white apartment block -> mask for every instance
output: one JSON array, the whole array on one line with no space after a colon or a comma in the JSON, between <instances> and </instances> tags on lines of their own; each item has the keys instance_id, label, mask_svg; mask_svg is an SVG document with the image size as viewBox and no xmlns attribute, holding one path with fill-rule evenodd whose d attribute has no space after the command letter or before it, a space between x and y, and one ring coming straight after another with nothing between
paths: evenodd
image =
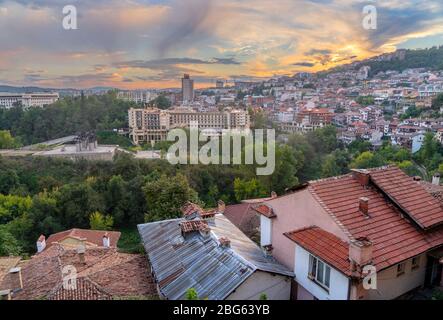
<instances>
[{"instance_id":1,"label":"white apartment block","mask_svg":"<svg viewBox=\"0 0 443 320\"><path fill-rule=\"evenodd\" d=\"M25 108L34 107L42 107L56 102L59 98L59 93L31 93L27 94L5 93L0 93L0 108L4 108L9 109L15 106L21 106Z\"/></svg>"},{"instance_id":2,"label":"white apartment block","mask_svg":"<svg viewBox=\"0 0 443 320\"><path fill-rule=\"evenodd\" d=\"M119 91L117 95L117 98L127 101L141 104L145 104L148 103L158 97L157 93L150 91Z\"/></svg>"},{"instance_id":3,"label":"white apartment block","mask_svg":"<svg viewBox=\"0 0 443 320\"><path fill-rule=\"evenodd\" d=\"M433 97L441 93L443 93L443 85L439 84L431 84L429 85L423 85L418 88L420 98Z\"/></svg>"},{"instance_id":4,"label":"white apartment block","mask_svg":"<svg viewBox=\"0 0 443 320\"><path fill-rule=\"evenodd\" d=\"M167 110L161 110L156 108L138 109L130 108L128 114L130 133L134 143L138 144L142 142L161 141L166 140L169 130L177 128L195 128L195 124L198 124L198 129L203 130L207 130L211 129L220 132L224 129L246 130L250 128L250 119L247 111L234 109L228 109L224 111L198 112L193 109L181 107Z\"/></svg>"}]
</instances>

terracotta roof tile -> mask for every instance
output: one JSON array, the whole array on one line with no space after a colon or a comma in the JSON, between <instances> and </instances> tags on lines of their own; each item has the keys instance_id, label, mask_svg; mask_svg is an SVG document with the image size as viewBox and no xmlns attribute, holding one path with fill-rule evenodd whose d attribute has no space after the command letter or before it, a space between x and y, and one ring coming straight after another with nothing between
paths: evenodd
<instances>
[{"instance_id":1,"label":"terracotta roof tile","mask_svg":"<svg viewBox=\"0 0 443 320\"><path fill-rule=\"evenodd\" d=\"M208 223L206 221L200 220L194 220L190 221L184 221L180 223L180 226L183 233L185 233L202 230L207 227L208 227Z\"/></svg>"},{"instance_id":2,"label":"terracotta roof tile","mask_svg":"<svg viewBox=\"0 0 443 320\"><path fill-rule=\"evenodd\" d=\"M110 247L115 248L117 247L117 244L121 234L120 232L112 231L87 230L87 229L71 229L51 235L46 241L46 251L52 244L60 242L69 237L80 239L85 239L86 242L94 246L103 247L103 236L107 233L110 238Z\"/></svg>"},{"instance_id":3,"label":"terracotta roof tile","mask_svg":"<svg viewBox=\"0 0 443 320\"><path fill-rule=\"evenodd\" d=\"M390 167L381 170L379 169L371 170L370 175L372 182L383 191L400 207L422 228L427 229L443 223L443 210L439 201L430 195L421 185L405 174L398 167Z\"/></svg>"},{"instance_id":4,"label":"terracotta roof tile","mask_svg":"<svg viewBox=\"0 0 443 320\"><path fill-rule=\"evenodd\" d=\"M20 300L48 299L53 300L84 300L107 299L117 297L149 296L156 295L156 289L154 281L150 273L150 268L145 257L141 255L119 253L116 249L96 248L88 248L85 252L85 263L81 262L75 249L67 249L57 244L53 244L50 248L37 255L22 265L23 289L13 295L13 299ZM78 278L76 290L64 290L62 268L69 265L76 268Z\"/></svg>"},{"instance_id":5,"label":"terracotta roof tile","mask_svg":"<svg viewBox=\"0 0 443 320\"><path fill-rule=\"evenodd\" d=\"M245 202L239 204L226 206L225 210L223 214L236 226L241 230L249 237L253 237L257 231L259 227L260 223L259 216L258 218L257 213L253 208L253 204Z\"/></svg>"},{"instance_id":6,"label":"terracotta roof tile","mask_svg":"<svg viewBox=\"0 0 443 320\"><path fill-rule=\"evenodd\" d=\"M331 266L335 268L348 276L351 275L350 264L348 257L349 257L349 245L334 235L316 226L306 228L286 233L284 235Z\"/></svg>"},{"instance_id":7,"label":"terracotta roof tile","mask_svg":"<svg viewBox=\"0 0 443 320\"><path fill-rule=\"evenodd\" d=\"M363 186L350 174L333 178L310 182L309 190L318 201L348 236L350 240L362 237L368 238L374 245L374 262L380 270L438 246L443 245L443 227L436 227L426 231L414 225L413 221L398 208L378 187L370 183L368 187ZM415 181L411 186L413 201L408 200L407 196L403 196L400 201L415 214L415 218L425 223L429 221L429 217L439 216L438 210L433 201L427 213L424 209L429 195L424 191L416 189L415 185L420 185ZM395 193L394 182L401 180L403 184L408 185L407 180L413 180L392 167L370 170L371 180L374 173L378 182L391 192ZM369 201L369 218L359 210L359 201L360 197L367 197ZM423 196L425 200L425 205L416 207L415 192ZM386 178L382 175L386 171ZM390 184L389 179L395 181Z\"/></svg>"},{"instance_id":8,"label":"terracotta roof tile","mask_svg":"<svg viewBox=\"0 0 443 320\"><path fill-rule=\"evenodd\" d=\"M252 208L260 214L268 218L273 218L277 217L273 209L269 206L265 204L261 204Z\"/></svg>"}]
</instances>

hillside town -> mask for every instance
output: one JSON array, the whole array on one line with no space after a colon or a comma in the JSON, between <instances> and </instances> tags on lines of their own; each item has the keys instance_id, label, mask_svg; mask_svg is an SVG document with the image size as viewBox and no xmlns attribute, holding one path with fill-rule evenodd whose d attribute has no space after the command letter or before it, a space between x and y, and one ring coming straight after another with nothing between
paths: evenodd
<instances>
[{"instance_id":1,"label":"hillside town","mask_svg":"<svg viewBox=\"0 0 443 320\"><path fill-rule=\"evenodd\" d=\"M252 317L256 320L324 314L329 318L333 312L353 318L380 313L375 301L396 309L395 314L440 312L443 296L443 0L301 0L293 1L239 0L144 0L70 1L0 0L0 317L5 318L9 307L14 317L30 310L32 317L46 317L95 317L84 308L96 306L99 318L126 316L143 307L142 317L160 316L166 319L196 319Z\"/></svg>"},{"instance_id":2,"label":"hillside town","mask_svg":"<svg viewBox=\"0 0 443 320\"><path fill-rule=\"evenodd\" d=\"M118 245L122 234L101 222L103 229L94 230L91 218L91 230L74 225L72 229L49 234L41 234L35 241L34 252L28 257L13 255L0 257L0 299L5 300L117 300L121 299L166 300L202 299L219 300L359 300L429 299L443 284L443 188L440 183L440 173L435 171L431 182L419 176L409 176L394 164L373 168L353 168L345 174L307 181L257 198L237 198L238 203L228 204L219 199L213 209L189 200L180 203L180 217L150 220L137 224L138 252L127 253ZM435 104L443 92L443 72L423 68L371 73L371 67L362 63L325 73L300 73L290 77L273 78L262 82L241 82L230 85L219 79L215 87L195 91L192 77L185 73L180 91L119 91L116 98L132 104L128 111L128 128L119 129L119 134L128 137L135 146L154 145L166 141L168 132L176 128L198 128L219 136L225 130L248 131L253 128L275 128L283 144L291 135L305 135L334 126L335 140L345 148L357 142L365 142L374 153L387 144L407 150L412 155L419 153L429 133L438 144L443 144L443 106L436 108ZM32 156L67 159L73 161L113 161L118 154L134 154L116 145L99 145L94 133L86 132L19 149L2 150L2 156L11 158ZM4 108L45 108L40 104L18 106L5 94L0 100ZM382 56L374 59L405 59L401 51L395 54ZM98 213L97 219L107 219Z\"/></svg>"}]
</instances>

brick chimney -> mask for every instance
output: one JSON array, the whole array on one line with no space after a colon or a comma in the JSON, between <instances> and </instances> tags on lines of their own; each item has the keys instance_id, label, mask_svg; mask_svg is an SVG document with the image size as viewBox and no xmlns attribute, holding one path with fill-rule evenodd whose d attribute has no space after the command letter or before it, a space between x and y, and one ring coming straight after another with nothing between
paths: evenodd
<instances>
[{"instance_id":1,"label":"brick chimney","mask_svg":"<svg viewBox=\"0 0 443 320\"><path fill-rule=\"evenodd\" d=\"M358 181L362 186L366 187L369 185L370 177L369 172L368 170L358 169L354 169L352 170L351 170L354 179Z\"/></svg>"},{"instance_id":2,"label":"brick chimney","mask_svg":"<svg viewBox=\"0 0 443 320\"><path fill-rule=\"evenodd\" d=\"M371 241L364 237L362 237L357 239L350 242L349 251L349 257L351 264L357 267L362 267L366 265L371 263L373 258L373 245Z\"/></svg>"},{"instance_id":3,"label":"brick chimney","mask_svg":"<svg viewBox=\"0 0 443 320\"><path fill-rule=\"evenodd\" d=\"M220 247L225 248L229 248L231 243L230 239L226 237L220 237L219 239Z\"/></svg>"},{"instance_id":4,"label":"brick chimney","mask_svg":"<svg viewBox=\"0 0 443 320\"><path fill-rule=\"evenodd\" d=\"M365 197L361 197L359 200L359 209L364 215L369 216L369 198Z\"/></svg>"},{"instance_id":5,"label":"brick chimney","mask_svg":"<svg viewBox=\"0 0 443 320\"><path fill-rule=\"evenodd\" d=\"M10 283L12 286L10 289L13 291L11 292L16 292L22 289L23 289L23 281L22 277L21 268L19 267L14 267L9 270L10 282Z\"/></svg>"},{"instance_id":6,"label":"brick chimney","mask_svg":"<svg viewBox=\"0 0 443 320\"><path fill-rule=\"evenodd\" d=\"M273 251L273 247L270 243L270 245L266 245L262 247L263 251L265 256L270 257L272 256Z\"/></svg>"},{"instance_id":7,"label":"brick chimney","mask_svg":"<svg viewBox=\"0 0 443 320\"><path fill-rule=\"evenodd\" d=\"M82 264L86 264L85 260L85 256L86 248L84 245L79 245L77 248L77 252L79 259L79 263Z\"/></svg>"},{"instance_id":8,"label":"brick chimney","mask_svg":"<svg viewBox=\"0 0 443 320\"><path fill-rule=\"evenodd\" d=\"M211 229L207 224L201 224L199 227L199 232L201 236L205 239L206 239L210 237Z\"/></svg>"},{"instance_id":9,"label":"brick chimney","mask_svg":"<svg viewBox=\"0 0 443 320\"><path fill-rule=\"evenodd\" d=\"M110 247L110 237L108 233L106 232L103 236L103 247L108 248Z\"/></svg>"},{"instance_id":10,"label":"brick chimney","mask_svg":"<svg viewBox=\"0 0 443 320\"><path fill-rule=\"evenodd\" d=\"M37 247L37 252L40 253L46 248L46 239L44 235L41 235L38 239L36 243Z\"/></svg>"},{"instance_id":11,"label":"brick chimney","mask_svg":"<svg viewBox=\"0 0 443 320\"><path fill-rule=\"evenodd\" d=\"M218 203L218 210L217 208L218 213L224 213L226 208L226 206L224 202L225 201L219 200Z\"/></svg>"}]
</instances>

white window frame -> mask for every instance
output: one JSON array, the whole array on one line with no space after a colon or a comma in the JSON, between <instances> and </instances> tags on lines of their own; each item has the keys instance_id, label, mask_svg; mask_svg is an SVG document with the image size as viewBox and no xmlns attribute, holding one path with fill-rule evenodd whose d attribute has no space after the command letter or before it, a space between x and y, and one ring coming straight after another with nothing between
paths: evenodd
<instances>
[{"instance_id":1,"label":"white window frame","mask_svg":"<svg viewBox=\"0 0 443 320\"><path fill-rule=\"evenodd\" d=\"M331 267L323 261L310 253L309 258L309 263L308 278L323 288L329 291L330 285Z\"/></svg>"},{"instance_id":2,"label":"white window frame","mask_svg":"<svg viewBox=\"0 0 443 320\"><path fill-rule=\"evenodd\" d=\"M405 274L406 270L406 263L404 262L402 263L397 264L397 277L399 277Z\"/></svg>"},{"instance_id":3,"label":"white window frame","mask_svg":"<svg viewBox=\"0 0 443 320\"><path fill-rule=\"evenodd\" d=\"M420 256L419 256L412 258L411 263L411 270L414 271L419 269L420 267L420 263L421 261ZM414 262L415 259L415 264Z\"/></svg>"}]
</instances>

